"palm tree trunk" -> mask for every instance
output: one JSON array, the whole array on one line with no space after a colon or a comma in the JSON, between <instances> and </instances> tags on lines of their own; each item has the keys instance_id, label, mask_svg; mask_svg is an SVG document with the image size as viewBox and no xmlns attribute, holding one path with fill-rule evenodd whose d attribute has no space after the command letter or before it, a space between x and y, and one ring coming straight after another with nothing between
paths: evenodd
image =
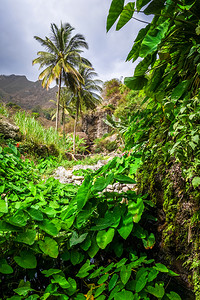
<instances>
[{"instance_id":1,"label":"palm tree trunk","mask_svg":"<svg viewBox=\"0 0 200 300\"><path fill-rule=\"evenodd\" d=\"M76 137L76 131L78 120L79 107L79 103L77 103L76 106L76 113L74 125L74 129L73 142L73 152L75 155L76 150L75 152L76 145L76 141L75 143Z\"/></svg>"},{"instance_id":2,"label":"palm tree trunk","mask_svg":"<svg viewBox=\"0 0 200 300\"><path fill-rule=\"evenodd\" d=\"M65 139L65 108L63 105L62 110L62 117L63 131L63 139Z\"/></svg>"},{"instance_id":3,"label":"palm tree trunk","mask_svg":"<svg viewBox=\"0 0 200 300\"><path fill-rule=\"evenodd\" d=\"M61 73L60 75L58 88L57 99L57 103L56 118L56 131L58 131L59 117L59 108L60 96L61 82Z\"/></svg>"}]
</instances>

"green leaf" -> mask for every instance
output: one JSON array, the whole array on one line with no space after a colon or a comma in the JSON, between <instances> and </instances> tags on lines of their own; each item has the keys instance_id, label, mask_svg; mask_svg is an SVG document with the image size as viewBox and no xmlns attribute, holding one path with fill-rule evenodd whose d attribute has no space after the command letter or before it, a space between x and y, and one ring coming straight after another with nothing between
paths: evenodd
<instances>
[{"instance_id":1,"label":"green leaf","mask_svg":"<svg viewBox=\"0 0 200 300\"><path fill-rule=\"evenodd\" d=\"M146 56L136 67L134 73L134 77L143 76L146 72L148 70L150 63L151 65L152 59L152 55L150 54Z\"/></svg>"},{"instance_id":2,"label":"green leaf","mask_svg":"<svg viewBox=\"0 0 200 300\"><path fill-rule=\"evenodd\" d=\"M149 54L153 53L157 50L158 46L164 37L168 29L169 25L169 21L167 19L166 21L162 23L156 28L149 31L142 42L140 51L140 55L141 57L145 57Z\"/></svg>"},{"instance_id":3,"label":"green leaf","mask_svg":"<svg viewBox=\"0 0 200 300\"><path fill-rule=\"evenodd\" d=\"M194 177L192 181L192 184L194 188L197 188L200 184L200 177Z\"/></svg>"},{"instance_id":4,"label":"green leaf","mask_svg":"<svg viewBox=\"0 0 200 300\"><path fill-rule=\"evenodd\" d=\"M0 213L7 213L8 211L8 203L4 200L0 200Z\"/></svg>"},{"instance_id":5,"label":"green leaf","mask_svg":"<svg viewBox=\"0 0 200 300\"><path fill-rule=\"evenodd\" d=\"M50 269L48 270L44 270L40 272L43 274L45 274L45 277L49 277L53 275L53 274L57 274L63 271L59 270L61 269Z\"/></svg>"},{"instance_id":6,"label":"green leaf","mask_svg":"<svg viewBox=\"0 0 200 300\"><path fill-rule=\"evenodd\" d=\"M99 281L98 279L98 284L101 284L105 282L105 280L106 282L110 275L109 274L109 273L107 273L100 277Z\"/></svg>"},{"instance_id":7,"label":"green leaf","mask_svg":"<svg viewBox=\"0 0 200 300\"><path fill-rule=\"evenodd\" d=\"M197 72L199 76L200 74L200 63L198 63L197 66Z\"/></svg>"},{"instance_id":8,"label":"green leaf","mask_svg":"<svg viewBox=\"0 0 200 300\"><path fill-rule=\"evenodd\" d=\"M98 232L97 235L96 240L97 244L101 249L105 249L107 245L111 242L114 236L115 231L114 228L109 228L108 231L103 230Z\"/></svg>"},{"instance_id":9,"label":"green leaf","mask_svg":"<svg viewBox=\"0 0 200 300\"><path fill-rule=\"evenodd\" d=\"M168 273L169 270L168 269L166 266L160 263L156 263L154 267L153 268L160 272Z\"/></svg>"},{"instance_id":10,"label":"green leaf","mask_svg":"<svg viewBox=\"0 0 200 300\"><path fill-rule=\"evenodd\" d=\"M138 11L140 11L142 7L143 7L151 1L152 0L137 0L136 3L137 12Z\"/></svg>"},{"instance_id":11,"label":"green leaf","mask_svg":"<svg viewBox=\"0 0 200 300\"><path fill-rule=\"evenodd\" d=\"M83 259L84 257L79 251L75 250L74 249L71 253L70 259L73 265L79 264Z\"/></svg>"},{"instance_id":12,"label":"green leaf","mask_svg":"<svg viewBox=\"0 0 200 300\"><path fill-rule=\"evenodd\" d=\"M18 233L18 235L16 237L15 241L22 243L28 244L29 245L33 245L35 241L36 235L36 231L34 230L28 229L27 231L22 233Z\"/></svg>"},{"instance_id":13,"label":"green leaf","mask_svg":"<svg viewBox=\"0 0 200 300\"><path fill-rule=\"evenodd\" d=\"M25 296L31 291L35 291L30 287L30 283L29 281L25 282L22 280L19 285L17 289L14 289L14 290L18 295L26 297Z\"/></svg>"},{"instance_id":14,"label":"green leaf","mask_svg":"<svg viewBox=\"0 0 200 300\"><path fill-rule=\"evenodd\" d=\"M123 239L127 239L127 238L130 234L133 228L133 217L132 215L128 213L128 214L122 216L122 220L120 228L118 230L119 233Z\"/></svg>"},{"instance_id":15,"label":"green leaf","mask_svg":"<svg viewBox=\"0 0 200 300\"><path fill-rule=\"evenodd\" d=\"M84 206L86 203L88 199L90 194L91 182L91 177L89 176L87 176L83 183L78 190L77 194L74 201L78 202L77 203L77 206L78 210L81 210Z\"/></svg>"},{"instance_id":16,"label":"green leaf","mask_svg":"<svg viewBox=\"0 0 200 300\"><path fill-rule=\"evenodd\" d=\"M128 208L129 213L133 215L133 220L136 224L137 223L140 221L142 214L144 210L144 206L143 199L141 198L137 198L137 202L135 203L134 201L130 202L129 201Z\"/></svg>"},{"instance_id":17,"label":"green leaf","mask_svg":"<svg viewBox=\"0 0 200 300\"><path fill-rule=\"evenodd\" d=\"M133 293L130 291L128 291L124 290L120 292L116 294L115 293L114 300L133 300L134 298Z\"/></svg>"},{"instance_id":18,"label":"green leaf","mask_svg":"<svg viewBox=\"0 0 200 300\"><path fill-rule=\"evenodd\" d=\"M116 30L120 30L132 17L135 10L135 2L129 2L123 9L123 10L120 15L120 18L117 24Z\"/></svg>"},{"instance_id":19,"label":"green leaf","mask_svg":"<svg viewBox=\"0 0 200 300\"><path fill-rule=\"evenodd\" d=\"M102 292L106 289L106 285L104 284L102 285L95 291L95 295L94 296L95 298L99 296L101 293L102 295ZM104 299L105 299L105 298L104 297Z\"/></svg>"},{"instance_id":20,"label":"green leaf","mask_svg":"<svg viewBox=\"0 0 200 300\"><path fill-rule=\"evenodd\" d=\"M43 215L41 211L33 208L29 208L31 209L27 210L27 212L31 217L32 219L38 221L42 221L43 219Z\"/></svg>"},{"instance_id":21,"label":"green leaf","mask_svg":"<svg viewBox=\"0 0 200 300\"><path fill-rule=\"evenodd\" d=\"M160 14L161 10L165 7L165 4L163 0L153 0L147 7L144 11L144 12L146 15L155 14L153 15L157 14Z\"/></svg>"},{"instance_id":22,"label":"green leaf","mask_svg":"<svg viewBox=\"0 0 200 300\"><path fill-rule=\"evenodd\" d=\"M109 12L107 19L107 23L106 28L107 32L108 32L115 22L123 10L124 6L124 0L113 0L110 7Z\"/></svg>"},{"instance_id":23,"label":"green leaf","mask_svg":"<svg viewBox=\"0 0 200 300\"><path fill-rule=\"evenodd\" d=\"M57 258L58 254L59 254L58 249L58 245L56 241L51 238L47 237L45 237L44 241L39 241L39 246L42 251L46 254L50 256L50 257Z\"/></svg>"},{"instance_id":24,"label":"green leaf","mask_svg":"<svg viewBox=\"0 0 200 300\"><path fill-rule=\"evenodd\" d=\"M110 291L114 288L118 280L119 276L115 273L116 274L113 274L109 282L108 289Z\"/></svg>"},{"instance_id":25,"label":"green leaf","mask_svg":"<svg viewBox=\"0 0 200 300\"><path fill-rule=\"evenodd\" d=\"M82 243L86 238L88 234L88 233L83 234L79 236L78 236L77 232L74 231L72 234L72 237L70 239L70 247L71 247L78 244Z\"/></svg>"},{"instance_id":26,"label":"green leaf","mask_svg":"<svg viewBox=\"0 0 200 300\"><path fill-rule=\"evenodd\" d=\"M181 300L181 297L176 293L172 291L168 294L166 294L169 299L172 300Z\"/></svg>"},{"instance_id":27,"label":"green leaf","mask_svg":"<svg viewBox=\"0 0 200 300\"><path fill-rule=\"evenodd\" d=\"M117 175L113 177L115 178L114 179L121 183L126 184L135 184L136 182L135 180L125 175Z\"/></svg>"},{"instance_id":28,"label":"green leaf","mask_svg":"<svg viewBox=\"0 0 200 300\"><path fill-rule=\"evenodd\" d=\"M17 264L21 267L25 269L32 269L36 268L37 264L37 261L35 256L29 251L21 251L20 254L20 256L14 256L14 259Z\"/></svg>"},{"instance_id":29,"label":"green leaf","mask_svg":"<svg viewBox=\"0 0 200 300\"><path fill-rule=\"evenodd\" d=\"M6 274L10 274L13 273L13 270L11 266L9 265L8 264L6 260L5 259L1 259L0 262L0 273Z\"/></svg>"},{"instance_id":30,"label":"green leaf","mask_svg":"<svg viewBox=\"0 0 200 300\"><path fill-rule=\"evenodd\" d=\"M182 95L183 95L185 91L187 91L190 81L191 80L185 80L183 81L176 86L171 95L171 98L175 100L176 100L180 99Z\"/></svg>"},{"instance_id":31,"label":"green leaf","mask_svg":"<svg viewBox=\"0 0 200 300\"><path fill-rule=\"evenodd\" d=\"M58 274L54 275L53 274L53 279L50 281L53 283L57 283L64 289L70 288L70 284L69 283L64 276L60 275L56 275Z\"/></svg>"},{"instance_id":32,"label":"green leaf","mask_svg":"<svg viewBox=\"0 0 200 300\"><path fill-rule=\"evenodd\" d=\"M108 184L106 178L103 177L103 176L98 178L97 177L96 181L95 181L93 186L92 189L93 192L100 192L104 190L107 186L109 183Z\"/></svg>"},{"instance_id":33,"label":"green leaf","mask_svg":"<svg viewBox=\"0 0 200 300\"><path fill-rule=\"evenodd\" d=\"M124 284L125 286L128 281L131 275L132 270L130 266L129 265L125 266L127 265L123 265L120 272L120 277L123 284Z\"/></svg>"},{"instance_id":34,"label":"green leaf","mask_svg":"<svg viewBox=\"0 0 200 300\"><path fill-rule=\"evenodd\" d=\"M145 286L147 282L148 278L148 272L146 271L137 279L136 286L136 292L140 292Z\"/></svg>"},{"instance_id":35,"label":"green leaf","mask_svg":"<svg viewBox=\"0 0 200 300\"><path fill-rule=\"evenodd\" d=\"M46 232L47 233L52 236L56 236L58 233L57 227L49 220L48 219L44 219L40 224L39 222L39 228Z\"/></svg>"},{"instance_id":36,"label":"green leaf","mask_svg":"<svg viewBox=\"0 0 200 300\"><path fill-rule=\"evenodd\" d=\"M95 238L93 237L91 241L91 246L88 251L87 251L89 256L92 258L96 255L99 250L99 246L98 246Z\"/></svg>"},{"instance_id":37,"label":"green leaf","mask_svg":"<svg viewBox=\"0 0 200 300\"><path fill-rule=\"evenodd\" d=\"M145 249L152 249L155 243L155 237L153 233L151 233L147 238L142 240L143 242L143 246L144 244Z\"/></svg>"},{"instance_id":38,"label":"green leaf","mask_svg":"<svg viewBox=\"0 0 200 300\"><path fill-rule=\"evenodd\" d=\"M90 260L88 259L86 262L81 268L76 276L77 277L83 278L89 275L89 272L88 271L92 270L94 267L95 266L90 264Z\"/></svg>"},{"instance_id":39,"label":"green leaf","mask_svg":"<svg viewBox=\"0 0 200 300\"><path fill-rule=\"evenodd\" d=\"M156 282L155 287L155 288L152 286L147 286L146 289L148 292L149 293L160 299L164 296L165 292L165 290L162 284L157 284Z\"/></svg>"},{"instance_id":40,"label":"green leaf","mask_svg":"<svg viewBox=\"0 0 200 300\"><path fill-rule=\"evenodd\" d=\"M17 212L7 221L13 225L20 227L22 227L26 225L28 218L26 214L21 210Z\"/></svg>"},{"instance_id":41,"label":"green leaf","mask_svg":"<svg viewBox=\"0 0 200 300\"><path fill-rule=\"evenodd\" d=\"M124 83L129 89L134 90L142 90L147 83L148 81L148 79L143 76L138 76L136 77L127 77L124 79Z\"/></svg>"}]
</instances>

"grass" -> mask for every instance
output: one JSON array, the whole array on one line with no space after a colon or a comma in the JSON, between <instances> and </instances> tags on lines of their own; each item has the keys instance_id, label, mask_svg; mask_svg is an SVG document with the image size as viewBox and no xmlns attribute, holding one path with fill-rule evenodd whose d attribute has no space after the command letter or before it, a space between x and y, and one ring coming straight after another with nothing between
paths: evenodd
<instances>
[{"instance_id":1,"label":"grass","mask_svg":"<svg viewBox=\"0 0 200 300\"><path fill-rule=\"evenodd\" d=\"M8 109L7 109L5 104L4 103L0 103L0 115L2 115L6 117L9 117L9 114Z\"/></svg>"}]
</instances>

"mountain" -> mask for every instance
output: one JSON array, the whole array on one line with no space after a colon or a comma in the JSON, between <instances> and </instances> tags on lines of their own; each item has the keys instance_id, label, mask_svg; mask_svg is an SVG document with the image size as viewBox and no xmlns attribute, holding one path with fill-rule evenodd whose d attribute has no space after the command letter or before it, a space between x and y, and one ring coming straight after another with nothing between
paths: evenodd
<instances>
[{"instance_id":1,"label":"mountain","mask_svg":"<svg viewBox=\"0 0 200 300\"><path fill-rule=\"evenodd\" d=\"M25 109L31 109L39 105L43 108L53 107L56 105L48 100L56 100L57 87L51 88L48 90L42 88L41 81L34 82L30 81L25 76L15 75L13 74L8 76L4 75L0 75L0 99L7 103L11 102L16 104L20 106Z\"/></svg>"}]
</instances>

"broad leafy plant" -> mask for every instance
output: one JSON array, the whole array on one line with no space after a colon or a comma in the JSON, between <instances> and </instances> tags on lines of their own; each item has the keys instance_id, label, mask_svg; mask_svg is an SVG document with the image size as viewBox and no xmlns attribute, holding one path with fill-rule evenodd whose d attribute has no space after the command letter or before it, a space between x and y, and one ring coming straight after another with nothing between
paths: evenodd
<instances>
[{"instance_id":1,"label":"broad leafy plant","mask_svg":"<svg viewBox=\"0 0 200 300\"><path fill-rule=\"evenodd\" d=\"M14 300L23 299L120 299L150 299L154 297L158 299L180 299L177 293L166 289L161 274L177 276L165 266L149 258L149 254L155 243L155 238L153 233L147 229L152 221L151 210L152 203L147 200L147 196L137 195L134 190L120 193L109 193L104 190L109 184L118 183L135 184L134 176L135 171L140 163L140 157L126 156L114 159L95 173L87 175L80 189L72 185L63 185L51 177L45 181L40 181L33 165L27 161L23 162L15 147L1 149L1 179L5 178L1 187L0 216L0 239L2 252L0 258L1 288L1 298Z\"/></svg>"}]
</instances>

